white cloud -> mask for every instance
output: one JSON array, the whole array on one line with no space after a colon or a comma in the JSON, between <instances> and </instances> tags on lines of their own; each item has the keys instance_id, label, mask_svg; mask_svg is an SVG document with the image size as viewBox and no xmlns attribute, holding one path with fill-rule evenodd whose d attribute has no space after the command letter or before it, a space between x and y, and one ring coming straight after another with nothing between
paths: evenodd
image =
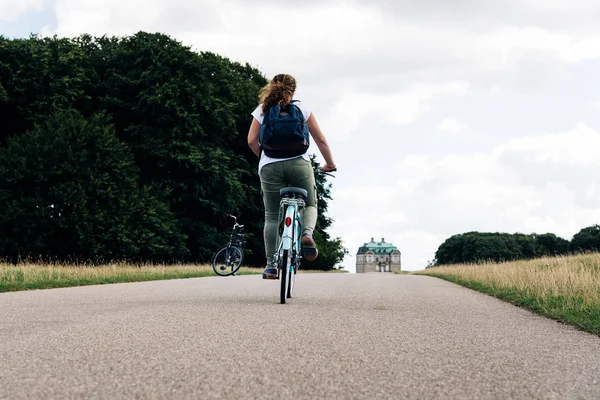
<instances>
[{"instance_id":1,"label":"white cloud","mask_svg":"<svg viewBox=\"0 0 600 400\"><path fill-rule=\"evenodd\" d=\"M600 35L584 35L561 32L554 32L537 27L509 27L492 33L483 37L483 42L502 51L504 62L508 64L511 51L536 50L546 50L554 52L556 57L561 60L566 62L575 63L600 57Z\"/></svg>"},{"instance_id":2,"label":"white cloud","mask_svg":"<svg viewBox=\"0 0 600 400\"><path fill-rule=\"evenodd\" d=\"M575 30L554 31L547 26L518 25L518 15L540 15L542 6L534 1L523 4L511 0L509 5L502 7L491 1L445 1L429 0L418 3L378 1L371 2L334 0L302 3L263 1L258 4L231 0L147 0L143 1L95 0L56 0L57 34L71 36L85 33L96 34L130 34L140 30L167 32L197 49L214 51L238 61L248 62L259 67L269 76L285 71L295 74L302 85L309 85L322 93L339 93L334 102L363 103L359 97L371 100L368 95L392 96L407 92L414 82L436 85L464 81L487 90L494 87L515 90L538 91L552 83L561 72L561 65L600 58L600 31L596 35ZM399 122L410 121L423 110L410 99L410 103L398 118ZM483 21L489 16L505 18L507 23L483 26L469 21ZM567 12L561 2L548 7L548 16ZM580 0L581 6L589 14L577 13L580 19L589 16L593 9L587 0ZM569 14L579 9L569 2Z\"/></svg>"},{"instance_id":3,"label":"white cloud","mask_svg":"<svg viewBox=\"0 0 600 400\"><path fill-rule=\"evenodd\" d=\"M460 122L455 119L451 118L447 118L442 120L438 126L441 131L451 136L455 136L464 131L468 128L467 125Z\"/></svg>"},{"instance_id":4,"label":"white cloud","mask_svg":"<svg viewBox=\"0 0 600 400\"><path fill-rule=\"evenodd\" d=\"M21 16L27 13L32 12L38 12L42 11L45 7L46 0L0 0L0 22L8 22L16 20Z\"/></svg>"},{"instance_id":5,"label":"white cloud","mask_svg":"<svg viewBox=\"0 0 600 400\"><path fill-rule=\"evenodd\" d=\"M555 233L568 239L580 229L600 221L600 205L596 198L600 176L600 158L594 155L600 154L600 133L584 124L568 132L524 137L510 141L482 154L449 154L439 157L428 155L409 156L399 161L386 181L394 183L384 186L377 184L352 187L334 192L335 202L330 209L336 214L335 233L343 236L353 255L361 244L373 236L383 236L402 250L406 269L417 269L425 267L426 261L432 259L438 246L450 235L474 230L483 231ZM427 240L415 240L421 236L414 234L419 231ZM403 215L402 219L393 219L391 215ZM362 215L358 221L356 214Z\"/></svg>"},{"instance_id":6,"label":"white cloud","mask_svg":"<svg viewBox=\"0 0 600 400\"><path fill-rule=\"evenodd\" d=\"M324 126L329 126L338 137L345 139L349 138L351 132L357 129L361 123L376 122L380 124L388 123L393 126L404 125L418 120L428 109L428 101L439 96L459 96L464 95L468 92L469 86L468 82L452 82L438 85L428 84L415 85L403 92L388 94L355 93L349 92L342 95L336 104L332 105L330 119L325 121Z\"/></svg>"},{"instance_id":7,"label":"white cloud","mask_svg":"<svg viewBox=\"0 0 600 400\"><path fill-rule=\"evenodd\" d=\"M576 128L568 132L564 133L551 134L542 136L532 136L515 139L497 148L495 152L497 157L503 157L507 159L511 159L516 158L521 160L525 160L529 163L546 164L566 164L596 168L600 167L600 135L598 132L584 124L579 124Z\"/></svg>"}]
</instances>

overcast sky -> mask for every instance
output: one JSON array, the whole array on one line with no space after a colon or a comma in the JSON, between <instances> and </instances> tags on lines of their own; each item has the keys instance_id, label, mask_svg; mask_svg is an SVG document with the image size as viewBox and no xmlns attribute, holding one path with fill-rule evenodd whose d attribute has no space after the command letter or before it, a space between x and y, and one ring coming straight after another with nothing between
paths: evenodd
<instances>
[{"instance_id":1,"label":"overcast sky","mask_svg":"<svg viewBox=\"0 0 600 400\"><path fill-rule=\"evenodd\" d=\"M552 232L568 240L583 227L600 223L600 11L597 0L321 0L289 1L257 0L0 0L0 34L11 37L25 37L31 33L72 37L83 33L125 35L141 30L167 33L198 51L212 51L236 61L247 62L261 70L268 78L278 73L291 73L298 79L298 97L311 107L330 143L338 167L329 214L335 221L331 234L342 237L351 254L343 264L353 272L357 248L372 237L394 243L401 250L404 270L422 269L432 259L438 246L449 236L473 230L532 233Z\"/></svg>"}]
</instances>

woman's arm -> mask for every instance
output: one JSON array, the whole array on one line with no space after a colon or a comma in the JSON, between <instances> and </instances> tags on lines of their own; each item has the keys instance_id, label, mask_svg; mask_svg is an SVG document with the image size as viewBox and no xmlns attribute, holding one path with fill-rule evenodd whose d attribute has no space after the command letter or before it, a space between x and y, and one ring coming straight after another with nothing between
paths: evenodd
<instances>
[{"instance_id":1,"label":"woman's arm","mask_svg":"<svg viewBox=\"0 0 600 400\"><path fill-rule=\"evenodd\" d=\"M257 157L260 157L260 148L259 139L260 129L261 125L256 118L253 118L249 131L248 136L248 144L251 149Z\"/></svg>"},{"instance_id":2,"label":"woman's arm","mask_svg":"<svg viewBox=\"0 0 600 400\"><path fill-rule=\"evenodd\" d=\"M330 171L336 169L336 167L329 145L320 128L312 112L311 115L307 121L309 131L311 135L319 150L324 158L326 163L323 167L324 172Z\"/></svg>"}]
</instances>

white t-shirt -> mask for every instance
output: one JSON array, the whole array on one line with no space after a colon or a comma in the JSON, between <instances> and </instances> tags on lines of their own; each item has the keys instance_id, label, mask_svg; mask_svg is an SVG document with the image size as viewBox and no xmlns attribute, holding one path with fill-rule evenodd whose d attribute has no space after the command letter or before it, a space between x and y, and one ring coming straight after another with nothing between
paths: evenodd
<instances>
[{"instance_id":1,"label":"white t-shirt","mask_svg":"<svg viewBox=\"0 0 600 400\"><path fill-rule=\"evenodd\" d=\"M310 160L307 152L299 156L288 158L273 158L266 156L262 151L261 156L259 163L258 171L259 177L262 167L271 163L302 157L308 161ZM311 112L309 108L299 101L295 101L293 104L300 108L301 111L306 122L310 118ZM252 115L261 125L263 121L264 115L262 109L262 103L252 112Z\"/></svg>"}]
</instances>

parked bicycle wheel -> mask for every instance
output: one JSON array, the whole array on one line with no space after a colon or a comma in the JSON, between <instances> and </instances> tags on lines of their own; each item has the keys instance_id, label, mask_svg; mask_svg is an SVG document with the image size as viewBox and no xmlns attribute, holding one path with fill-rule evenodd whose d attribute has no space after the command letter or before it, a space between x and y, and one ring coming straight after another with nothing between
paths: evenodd
<instances>
[{"instance_id":1,"label":"parked bicycle wheel","mask_svg":"<svg viewBox=\"0 0 600 400\"><path fill-rule=\"evenodd\" d=\"M281 286L280 291L280 304L286 304L287 290L288 288L287 283L289 280L289 263L288 250L284 250L279 262L279 273Z\"/></svg>"},{"instance_id":2,"label":"parked bicycle wheel","mask_svg":"<svg viewBox=\"0 0 600 400\"><path fill-rule=\"evenodd\" d=\"M225 244L213 255L212 262L213 269L215 273L221 276L228 276L237 272L241 265L243 260L243 250L236 246Z\"/></svg>"}]
</instances>

